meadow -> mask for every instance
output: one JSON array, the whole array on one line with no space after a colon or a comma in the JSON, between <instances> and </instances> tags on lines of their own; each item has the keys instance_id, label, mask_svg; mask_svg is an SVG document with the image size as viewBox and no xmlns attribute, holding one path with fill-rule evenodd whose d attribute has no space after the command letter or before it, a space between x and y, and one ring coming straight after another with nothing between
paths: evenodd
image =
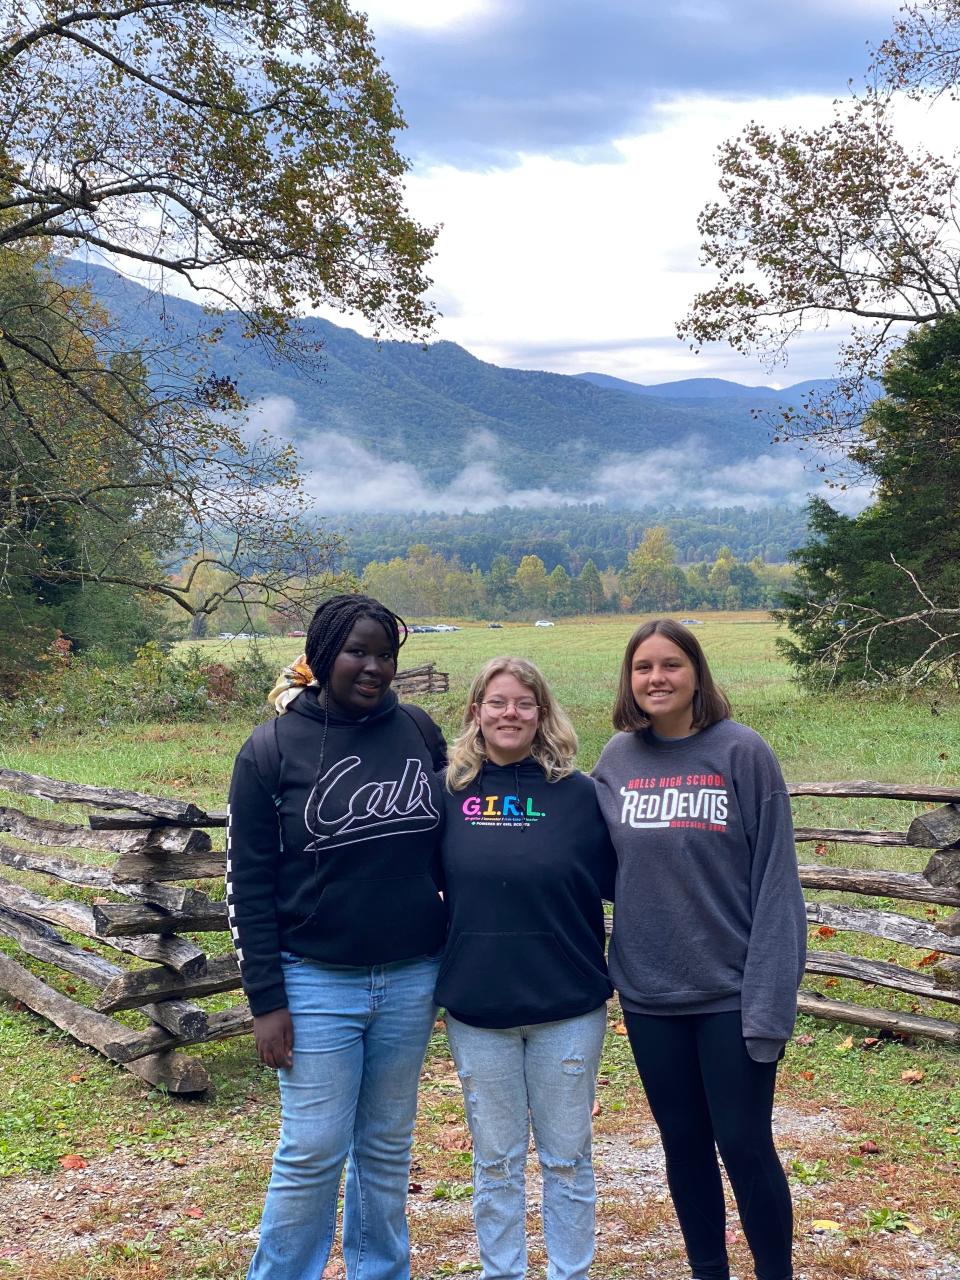
<instances>
[{"instance_id":1,"label":"meadow","mask_svg":"<svg viewBox=\"0 0 960 1280\"><path fill-rule=\"evenodd\" d=\"M251 1248L276 1131L276 1085L271 1073L256 1066L249 1038L201 1048L217 1089L203 1102L178 1101L159 1094L9 1003L0 1003L0 1273L28 1280L166 1280L173 1277L241 1277ZM960 1278L960 1051L928 1042L872 1037L865 1029L801 1020L781 1072L782 1142L796 1197L799 1274L809 1280L833 1277L950 1280ZM953 783L960 767L960 721L957 706L880 694L813 695L799 690L774 646L775 625L759 614L705 614L697 633L738 717L772 742L790 782L849 779ZM485 658L508 651L538 662L580 731L580 767L589 769L610 732L610 709L624 643L635 618L563 620L551 629L508 623L500 631L469 623L457 632L413 634L401 654L401 668L431 661L450 675L450 693L422 699L450 737L457 732L468 682ZM227 720L217 723L84 727L0 744L0 765L75 780L172 794L222 808L233 756L251 724ZM657 1147L614 1006L601 1078L598 1144L610 1162L601 1172L600 1242L593 1276L675 1279L686 1273L660 1175L643 1180L639 1169ZM411 1216L417 1278L427 1280L477 1270L469 1226L469 1147L456 1078L439 1027L426 1064L416 1144ZM798 800L797 820L808 825L902 828L919 806L867 800ZM835 864L923 869L921 851L847 846L826 847L817 858ZM907 950L847 933L829 945L906 963ZM227 661L245 651L245 642L197 641L211 660ZM278 667L299 653L300 640L258 642ZM906 996L859 990L862 1002L909 1006ZM732 1231L733 1269L748 1274L743 1243ZM829 979L834 997L854 998L853 985ZM41 892L55 892L34 876L9 874ZM227 945L222 935L206 935L210 950ZM810 845L800 847L801 861L815 860Z\"/></svg>"}]
</instances>

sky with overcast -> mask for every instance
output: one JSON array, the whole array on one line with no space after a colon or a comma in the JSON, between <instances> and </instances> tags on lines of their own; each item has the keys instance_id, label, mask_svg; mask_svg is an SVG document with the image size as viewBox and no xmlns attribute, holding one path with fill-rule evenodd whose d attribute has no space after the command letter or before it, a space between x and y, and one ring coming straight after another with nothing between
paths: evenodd
<instances>
[{"instance_id":1,"label":"sky with overcast","mask_svg":"<svg viewBox=\"0 0 960 1280\"><path fill-rule=\"evenodd\" d=\"M787 366L769 369L718 344L696 356L675 337L674 325L710 277L698 264L697 212L716 192L715 148L753 118L771 125L815 125L831 115L831 105L867 67L869 45L887 35L896 0L796 0L789 6L758 0L489 0L356 0L366 12L409 125L399 144L413 165L408 184L410 209L422 222L443 224L433 271L439 335L496 364L569 373L596 371L645 383L706 375L777 386L832 374L837 333L814 333L793 345Z\"/></svg>"}]
</instances>

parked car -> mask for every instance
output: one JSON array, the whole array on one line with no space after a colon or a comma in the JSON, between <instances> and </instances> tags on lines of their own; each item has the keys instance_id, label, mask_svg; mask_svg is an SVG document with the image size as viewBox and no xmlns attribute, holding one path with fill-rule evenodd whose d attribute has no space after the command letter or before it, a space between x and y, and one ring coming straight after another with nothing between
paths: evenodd
<instances>
[{"instance_id":1,"label":"parked car","mask_svg":"<svg viewBox=\"0 0 960 1280\"><path fill-rule=\"evenodd\" d=\"M690 626L697 626L704 624L699 620L691 618L685 618L680 620L681 625Z\"/></svg>"},{"instance_id":2,"label":"parked car","mask_svg":"<svg viewBox=\"0 0 960 1280\"><path fill-rule=\"evenodd\" d=\"M460 630L460 628L454 625L448 624L439 624L430 629L440 632L455 632Z\"/></svg>"},{"instance_id":3,"label":"parked car","mask_svg":"<svg viewBox=\"0 0 960 1280\"><path fill-rule=\"evenodd\" d=\"M555 625L553 621L544 619L540 619L534 623L535 627L552 627Z\"/></svg>"},{"instance_id":4,"label":"parked car","mask_svg":"<svg viewBox=\"0 0 960 1280\"><path fill-rule=\"evenodd\" d=\"M503 629L502 624L498 622L491 622L487 625L489 629Z\"/></svg>"}]
</instances>

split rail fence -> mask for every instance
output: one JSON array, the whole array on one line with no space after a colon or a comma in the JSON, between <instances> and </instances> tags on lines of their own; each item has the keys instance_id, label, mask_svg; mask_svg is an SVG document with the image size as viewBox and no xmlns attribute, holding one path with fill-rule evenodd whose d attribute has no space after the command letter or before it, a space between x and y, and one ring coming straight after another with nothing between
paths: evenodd
<instances>
[{"instance_id":1,"label":"split rail fence","mask_svg":"<svg viewBox=\"0 0 960 1280\"><path fill-rule=\"evenodd\" d=\"M193 936L228 930L226 906L195 887L195 881L224 878L225 857L214 849L209 830L225 826L225 813L207 812L188 802L61 781L10 770L0 770L0 790L90 808L85 825L32 816L15 807L0 807L0 830L20 843L0 839L0 865L92 891L92 903L43 895L0 876L0 933L16 942L21 952L86 982L97 993L89 1005L60 992L0 950L0 990L145 1080L176 1093L202 1093L211 1083L203 1062L182 1048L250 1032L253 1022L246 1003L212 1013L195 1003L197 999L241 987L234 953L209 955ZM907 831L797 828L797 842L900 846L932 850L923 874L801 864L801 880L805 888L960 908L960 789L850 782L793 785L792 796L863 797L941 803L913 820ZM921 950L922 968L824 950L811 950L806 973L815 983L824 977L849 979L906 993L927 1010L928 1002L960 1005L960 909L938 924L879 907L839 905L817 899L807 902L808 921L826 934L855 931ZM827 998L807 988L800 993L800 1010L818 1017L960 1044L960 1023L924 1012L901 1012ZM147 1029L130 1028L111 1015L132 1008L146 1016ZM143 962L135 968L119 961L122 955ZM62 936L59 929L82 940L80 946Z\"/></svg>"}]
</instances>

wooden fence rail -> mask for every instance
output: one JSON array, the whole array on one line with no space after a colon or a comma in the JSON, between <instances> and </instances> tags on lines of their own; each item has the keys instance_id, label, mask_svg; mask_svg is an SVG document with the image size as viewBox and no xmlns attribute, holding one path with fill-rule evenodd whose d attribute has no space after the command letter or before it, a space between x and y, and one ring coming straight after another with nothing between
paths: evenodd
<instances>
[{"instance_id":1,"label":"wooden fence rail","mask_svg":"<svg viewBox=\"0 0 960 1280\"><path fill-rule=\"evenodd\" d=\"M16 944L22 954L58 968L89 985L95 994L86 1005L43 982L17 959L0 951L0 990L147 1081L175 1092L203 1092L210 1082L202 1061L178 1051L182 1048L248 1032L253 1020L243 1002L221 1012L208 1012L193 1001L241 987L235 954L209 955L193 938L182 935L227 931L226 905L195 887L195 881L224 877L225 857L213 849L208 830L225 825L225 814L178 800L63 781L6 769L0 771L0 789L50 802L88 806L87 825L34 817L15 807L0 807L0 830L20 844L0 840L0 865L95 893L93 903L42 894L0 875L0 933ZM960 909L935 922L872 905L841 905L815 898L807 902L808 922L824 937L856 932L922 951L917 967L828 950L811 950L807 965L808 987L800 993L800 1009L814 1016L960 1044L960 1022L931 1015L930 1006L960 1006ZM800 864L800 882L807 889L960 908L960 788L862 782L791 784L790 795L882 799L939 804L913 819L907 831L797 827L797 843L911 847L931 852L923 873ZM908 1013L826 998L817 988L825 979L843 979L902 992L917 1002ZM150 1024L144 1030L130 1028L110 1015L130 1008L142 1013ZM426 688L440 688L439 674L426 667L405 673ZM123 954L147 963L134 969L118 961ZM80 947L57 930L85 940Z\"/></svg>"}]
</instances>

